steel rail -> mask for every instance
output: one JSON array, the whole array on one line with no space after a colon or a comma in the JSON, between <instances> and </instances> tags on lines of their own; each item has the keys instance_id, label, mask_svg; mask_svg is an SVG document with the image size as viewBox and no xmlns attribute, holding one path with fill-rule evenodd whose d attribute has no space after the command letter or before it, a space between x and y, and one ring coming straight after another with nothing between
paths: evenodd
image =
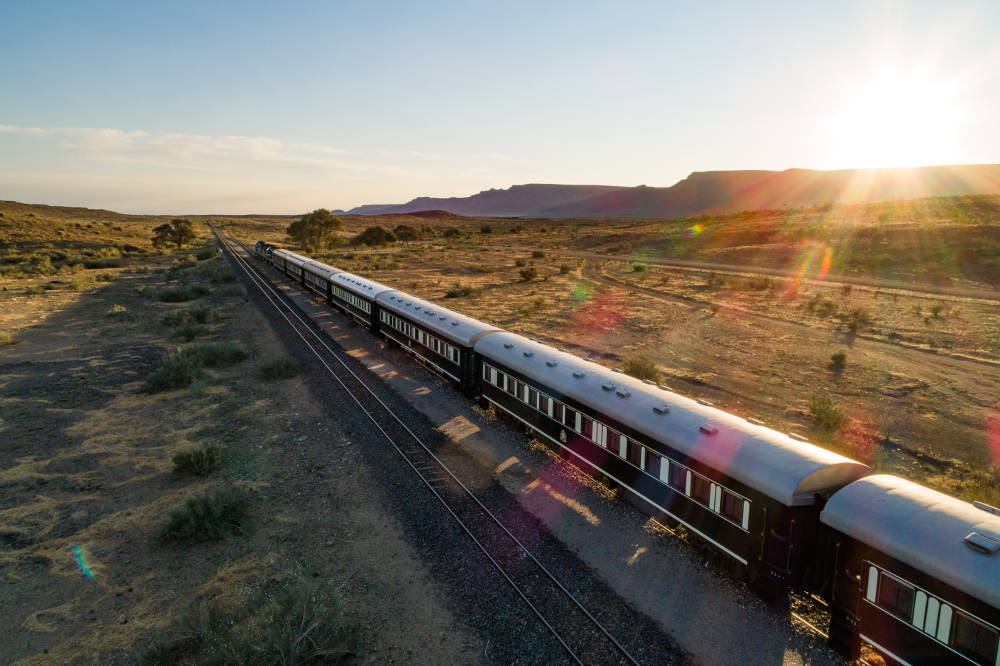
<instances>
[{"instance_id":1,"label":"steel rail","mask_svg":"<svg viewBox=\"0 0 1000 666\"><path fill-rule=\"evenodd\" d=\"M285 296L273 288L257 267L252 266L248 260L233 250L232 245L237 244L250 254L251 250L242 242L227 238L218 230L213 227L213 231L218 239L268 301L292 328L328 371L353 400L450 514L557 640L574 661L579 664L584 663L536 606L529 600L524 592L476 537L432 484L375 418L373 414L343 382L318 351L298 329L283 309L282 305L354 379L382 408L461 489L517 547L574 604L629 663L639 665L637 661L579 601L451 470L400 418L339 356L312 327L309 322L296 313L293 306L285 302Z\"/></svg>"}]
</instances>

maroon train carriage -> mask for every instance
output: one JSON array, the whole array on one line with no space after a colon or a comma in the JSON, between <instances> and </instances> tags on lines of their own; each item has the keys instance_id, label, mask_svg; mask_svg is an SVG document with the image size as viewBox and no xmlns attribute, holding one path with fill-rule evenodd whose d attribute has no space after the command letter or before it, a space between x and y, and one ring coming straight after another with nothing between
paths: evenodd
<instances>
[{"instance_id":1,"label":"maroon train carriage","mask_svg":"<svg viewBox=\"0 0 1000 666\"><path fill-rule=\"evenodd\" d=\"M379 311L380 331L382 335L394 341L437 371L459 384L467 393L474 385L478 367L473 356L472 345L480 338L501 329L429 302L398 291L381 293L376 299Z\"/></svg>"},{"instance_id":2,"label":"maroon train carriage","mask_svg":"<svg viewBox=\"0 0 1000 666\"><path fill-rule=\"evenodd\" d=\"M971 504L891 475L873 475L854 482L833 495L821 513L822 523L830 528L825 553L832 559L833 583L828 596L832 608L831 643L849 657L857 657L862 642L875 649L893 664L972 664L988 666L1000 665L1000 517L992 507Z\"/></svg>"},{"instance_id":3,"label":"maroon train carriage","mask_svg":"<svg viewBox=\"0 0 1000 666\"><path fill-rule=\"evenodd\" d=\"M624 375L535 341L504 331L481 337L474 346L481 358L480 391L485 400L527 425L560 448L577 464L607 477L629 491L631 501L648 513L681 524L729 558L730 570L754 582L763 596L776 605L785 604L788 588L801 587L813 549L813 537L826 496L872 471L865 465L649 383Z\"/></svg>"}]
</instances>

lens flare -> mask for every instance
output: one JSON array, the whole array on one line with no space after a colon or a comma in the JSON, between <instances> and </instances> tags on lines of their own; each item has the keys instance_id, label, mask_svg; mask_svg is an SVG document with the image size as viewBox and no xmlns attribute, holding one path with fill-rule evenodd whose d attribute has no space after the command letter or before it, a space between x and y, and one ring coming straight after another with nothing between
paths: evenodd
<instances>
[{"instance_id":1,"label":"lens flare","mask_svg":"<svg viewBox=\"0 0 1000 666\"><path fill-rule=\"evenodd\" d=\"M700 235L703 231L703 227L700 223L696 223L687 229L686 232L687 237L692 237Z\"/></svg>"},{"instance_id":2,"label":"lens flare","mask_svg":"<svg viewBox=\"0 0 1000 666\"><path fill-rule=\"evenodd\" d=\"M94 575L87 563L84 555L79 545L75 545L72 550L75 561L83 576L89 580L94 580Z\"/></svg>"}]
</instances>

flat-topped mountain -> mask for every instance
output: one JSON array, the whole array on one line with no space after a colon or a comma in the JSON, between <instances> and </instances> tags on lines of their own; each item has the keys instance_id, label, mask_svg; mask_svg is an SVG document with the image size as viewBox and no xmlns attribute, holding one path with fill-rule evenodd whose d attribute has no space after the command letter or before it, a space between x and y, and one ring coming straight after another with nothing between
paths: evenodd
<instances>
[{"instance_id":1,"label":"flat-topped mountain","mask_svg":"<svg viewBox=\"0 0 1000 666\"><path fill-rule=\"evenodd\" d=\"M457 214L473 216L537 216L541 211L585 200L626 188L609 186L530 184L513 186L506 189L490 189L468 197L435 198L419 197L405 204L393 205L366 205L349 210L348 215L402 214L430 210L443 210Z\"/></svg>"},{"instance_id":2,"label":"flat-topped mountain","mask_svg":"<svg viewBox=\"0 0 1000 666\"><path fill-rule=\"evenodd\" d=\"M516 185L506 189L492 189L467 197L438 198L420 197L401 205L364 205L351 210L346 214L365 215L440 210L472 216L577 217L623 217L666 218L835 203L855 203L930 197L984 194L1000 194L1000 165L964 165L885 169L852 169L825 171L804 169L695 172L670 187L633 187L537 184Z\"/></svg>"}]
</instances>

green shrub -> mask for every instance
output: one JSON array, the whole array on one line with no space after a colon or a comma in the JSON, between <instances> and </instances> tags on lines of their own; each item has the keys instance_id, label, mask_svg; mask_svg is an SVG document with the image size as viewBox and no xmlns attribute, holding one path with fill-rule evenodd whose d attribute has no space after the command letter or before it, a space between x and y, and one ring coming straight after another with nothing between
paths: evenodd
<instances>
[{"instance_id":1,"label":"green shrub","mask_svg":"<svg viewBox=\"0 0 1000 666\"><path fill-rule=\"evenodd\" d=\"M96 276L96 280L103 282L113 282L118 280L119 278L118 274L114 273L106 273L101 273Z\"/></svg>"},{"instance_id":2,"label":"green shrub","mask_svg":"<svg viewBox=\"0 0 1000 666\"><path fill-rule=\"evenodd\" d=\"M246 352L236 344L229 342L202 342L184 347L166 355L158 368L145 378L150 391L160 391L186 387L202 377L204 367L225 367L246 359Z\"/></svg>"},{"instance_id":3,"label":"green shrub","mask_svg":"<svg viewBox=\"0 0 1000 666\"><path fill-rule=\"evenodd\" d=\"M0 347L12 345L16 343L16 342L11 335L5 332L0 332Z\"/></svg>"},{"instance_id":4,"label":"green shrub","mask_svg":"<svg viewBox=\"0 0 1000 666\"><path fill-rule=\"evenodd\" d=\"M518 267L523 267L526 265L526 261L523 259L519 259L515 260L515 266Z\"/></svg>"},{"instance_id":5,"label":"green shrub","mask_svg":"<svg viewBox=\"0 0 1000 666\"><path fill-rule=\"evenodd\" d=\"M214 243L210 243L205 245L197 251L195 255L197 260L202 261L213 258L217 253L217 249Z\"/></svg>"},{"instance_id":6,"label":"green shrub","mask_svg":"<svg viewBox=\"0 0 1000 666\"><path fill-rule=\"evenodd\" d=\"M233 488L219 488L197 496L187 499L183 505L170 511L168 522L161 531L161 535L165 540L192 542L218 540L232 534L244 534L246 527L246 517L250 504L249 498L245 491Z\"/></svg>"},{"instance_id":7,"label":"green shrub","mask_svg":"<svg viewBox=\"0 0 1000 666\"><path fill-rule=\"evenodd\" d=\"M830 356L832 365L838 368L844 368L846 364L846 353L843 351L837 351Z\"/></svg>"},{"instance_id":8,"label":"green shrub","mask_svg":"<svg viewBox=\"0 0 1000 666\"><path fill-rule=\"evenodd\" d=\"M187 302L209 294L211 290L207 286L199 284L170 287L160 291L158 297L161 302Z\"/></svg>"},{"instance_id":9,"label":"green shrub","mask_svg":"<svg viewBox=\"0 0 1000 666\"><path fill-rule=\"evenodd\" d=\"M487 224L488 225L485 225L481 226L480 231L482 234L491 234L492 230L491 226Z\"/></svg>"},{"instance_id":10,"label":"green shrub","mask_svg":"<svg viewBox=\"0 0 1000 666\"><path fill-rule=\"evenodd\" d=\"M220 450L217 446L211 445L189 448L174 453L171 459L174 465L174 474L204 476L218 469L221 464Z\"/></svg>"},{"instance_id":11,"label":"green shrub","mask_svg":"<svg viewBox=\"0 0 1000 666\"><path fill-rule=\"evenodd\" d=\"M535 258L544 258L545 256L544 252L539 250L534 250L536 251L532 251L532 257Z\"/></svg>"},{"instance_id":12,"label":"green shrub","mask_svg":"<svg viewBox=\"0 0 1000 666\"><path fill-rule=\"evenodd\" d=\"M174 310L163 314L160 319L160 321L163 325L172 327L184 323L188 318L188 313L183 310Z\"/></svg>"},{"instance_id":13,"label":"green shrub","mask_svg":"<svg viewBox=\"0 0 1000 666\"><path fill-rule=\"evenodd\" d=\"M172 332L170 338L176 340L180 340L186 342L190 342L194 339L208 334L208 329L206 326L190 322L186 322L177 326Z\"/></svg>"},{"instance_id":14,"label":"green shrub","mask_svg":"<svg viewBox=\"0 0 1000 666\"><path fill-rule=\"evenodd\" d=\"M809 401L809 410L815 426L820 429L828 432L832 432L839 426L843 419L842 411L838 408L833 399L830 395L824 393L822 394L814 394Z\"/></svg>"},{"instance_id":15,"label":"green shrub","mask_svg":"<svg viewBox=\"0 0 1000 666\"><path fill-rule=\"evenodd\" d=\"M106 311L106 316L114 318L122 319L127 318L129 314L126 307L119 304L114 304Z\"/></svg>"},{"instance_id":16,"label":"green shrub","mask_svg":"<svg viewBox=\"0 0 1000 666\"><path fill-rule=\"evenodd\" d=\"M633 265L633 272L642 272L646 271L649 267L645 264L641 263L637 263Z\"/></svg>"},{"instance_id":17,"label":"green shrub","mask_svg":"<svg viewBox=\"0 0 1000 666\"><path fill-rule=\"evenodd\" d=\"M363 231L352 238L348 243L355 246L359 245L378 246L388 244L397 240L395 235L390 231L380 226L373 226L367 228Z\"/></svg>"},{"instance_id":18,"label":"green shrub","mask_svg":"<svg viewBox=\"0 0 1000 666\"><path fill-rule=\"evenodd\" d=\"M847 313L844 319L848 329L852 332L856 332L861 328L871 324L872 320L868 311L862 308L856 308Z\"/></svg>"},{"instance_id":19,"label":"green shrub","mask_svg":"<svg viewBox=\"0 0 1000 666\"><path fill-rule=\"evenodd\" d=\"M459 229L453 227L446 229L443 233L443 238L454 238L458 237L462 234Z\"/></svg>"},{"instance_id":20,"label":"green shrub","mask_svg":"<svg viewBox=\"0 0 1000 666\"><path fill-rule=\"evenodd\" d=\"M263 362L258 370L258 374L260 378L267 381L289 379L298 376L301 371L300 365L294 360L290 358L277 358Z\"/></svg>"},{"instance_id":21,"label":"green shrub","mask_svg":"<svg viewBox=\"0 0 1000 666\"><path fill-rule=\"evenodd\" d=\"M661 374L655 362L646 356L636 355L625 359L622 368L625 373L635 378L659 382L661 377Z\"/></svg>"},{"instance_id":22,"label":"green shrub","mask_svg":"<svg viewBox=\"0 0 1000 666\"><path fill-rule=\"evenodd\" d=\"M204 324L215 319L215 311L210 307L206 305L193 306L189 311L188 309L188 315L191 321L200 324Z\"/></svg>"},{"instance_id":23,"label":"green shrub","mask_svg":"<svg viewBox=\"0 0 1000 666\"><path fill-rule=\"evenodd\" d=\"M341 590L329 582L316 582L298 575L270 578L262 585L255 585L236 597L228 596L192 604L168 630L165 639L160 639L141 657L144 664L168 666L179 662L226 665L251 665L326 663L341 663L349 655L358 655L364 648L364 641L347 624Z\"/></svg>"},{"instance_id":24,"label":"green shrub","mask_svg":"<svg viewBox=\"0 0 1000 666\"><path fill-rule=\"evenodd\" d=\"M563 264L559 266L560 275L561 274L568 274L571 270L570 266L566 265L567 264Z\"/></svg>"},{"instance_id":25,"label":"green shrub","mask_svg":"<svg viewBox=\"0 0 1000 666\"><path fill-rule=\"evenodd\" d=\"M445 293L445 298L457 298L470 296L479 293L479 290L469 286L456 285L451 289L447 290Z\"/></svg>"},{"instance_id":26,"label":"green shrub","mask_svg":"<svg viewBox=\"0 0 1000 666\"><path fill-rule=\"evenodd\" d=\"M534 279L538 276L538 271L533 267L528 267L530 268L525 268L519 271L520 276L523 281L530 281Z\"/></svg>"},{"instance_id":27,"label":"green shrub","mask_svg":"<svg viewBox=\"0 0 1000 666\"><path fill-rule=\"evenodd\" d=\"M70 281L69 285L72 290L77 291L82 291L94 284L94 279L92 276L85 274L78 274Z\"/></svg>"}]
</instances>

